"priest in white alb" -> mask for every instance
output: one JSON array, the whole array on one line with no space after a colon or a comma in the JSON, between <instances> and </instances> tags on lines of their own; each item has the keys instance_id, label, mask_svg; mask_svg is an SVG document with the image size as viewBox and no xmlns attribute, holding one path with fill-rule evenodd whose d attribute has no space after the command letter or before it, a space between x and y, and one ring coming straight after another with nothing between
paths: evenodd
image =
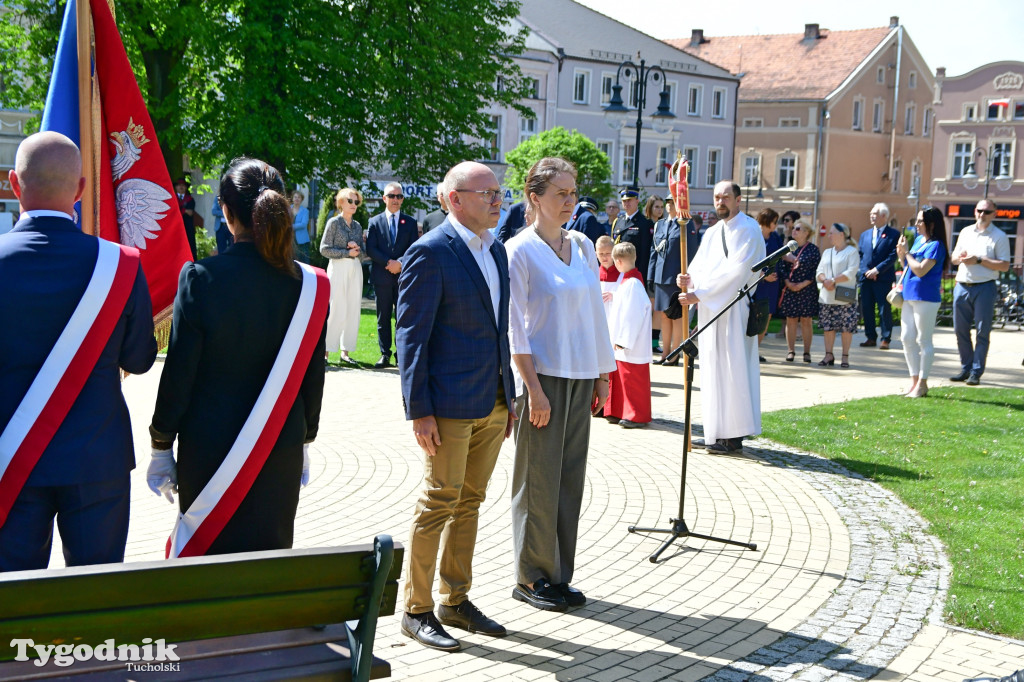
<instances>
[{"instance_id":1,"label":"priest in white alb","mask_svg":"<svg viewBox=\"0 0 1024 682\"><path fill-rule=\"evenodd\" d=\"M761 434L761 421L757 337L747 337L746 330L750 301L745 296L698 337L704 441L693 444L710 452L725 453L742 451L742 438ZM759 275L750 269L765 256L765 245L758 223L740 210L740 187L730 180L718 182L714 190L714 202L719 221L705 232L699 249L685 275L678 275L677 284L683 290L678 299L685 305L697 305L699 323L701 327L732 302L741 288L757 280Z\"/></svg>"}]
</instances>

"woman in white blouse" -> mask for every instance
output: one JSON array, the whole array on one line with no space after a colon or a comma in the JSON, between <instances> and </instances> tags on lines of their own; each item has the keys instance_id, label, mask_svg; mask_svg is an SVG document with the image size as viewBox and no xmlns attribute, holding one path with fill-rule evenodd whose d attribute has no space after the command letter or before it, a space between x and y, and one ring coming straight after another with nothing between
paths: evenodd
<instances>
[{"instance_id":1,"label":"woman in white blouse","mask_svg":"<svg viewBox=\"0 0 1024 682\"><path fill-rule=\"evenodd\" d=\"M527 175L525 189L529 226L506 243L510 275L510 339L517 385L515 440L516 448L512 499L513 533L517 581L512 597L543 610L559 611L586 603L583 593L569 586L573 576L578 523L582 502L592 413L602 408L608 394L608 373L616 368L605 315L594 246L582 233L565 231L561 226L570 218L576 200L576 169L562 158L546 158L536 162Z\"/></svg>"},{"instance_id":2,"label":"woman in white blouse","mask_svg":"<svg viewBox=\"0 0 1024 682\"><path fill-rule=\"evenodd\" d=\"M826 353L819 366L834 366L833 348L837 331L841 333L842 353L841 368L849 368L848 358L853 334L856 330L860 311L856 301L856 279L860 258L858 250L852 243L849 227L841 223L833 223L828 235L832 247L823 251L817 269L816 278L820 285L819 304L819 321L823 330ZM837 297L837 292L848 298L852 296L852 301L844 301Z\"/></svg>"}]
</instances>

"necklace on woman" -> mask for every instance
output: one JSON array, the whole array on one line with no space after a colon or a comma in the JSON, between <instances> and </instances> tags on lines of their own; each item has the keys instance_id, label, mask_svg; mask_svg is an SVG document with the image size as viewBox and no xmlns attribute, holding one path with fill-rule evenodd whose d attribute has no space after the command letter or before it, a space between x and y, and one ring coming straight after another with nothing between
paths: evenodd
<instances>
[{"instance_id":1,"label":"necklace on woman","mask_svg":"<svg viewBox=\"0 0 1024 682\"><path fill-rule=\"evenodd\" d=\"M557 249L540 234L538 225L534 225L534 229L538 236L552 249L559 260L563 260L561 253L565 242L565 231L559 228L559 232L560 236L559 245Z\"/></svg>"}]
</instances>

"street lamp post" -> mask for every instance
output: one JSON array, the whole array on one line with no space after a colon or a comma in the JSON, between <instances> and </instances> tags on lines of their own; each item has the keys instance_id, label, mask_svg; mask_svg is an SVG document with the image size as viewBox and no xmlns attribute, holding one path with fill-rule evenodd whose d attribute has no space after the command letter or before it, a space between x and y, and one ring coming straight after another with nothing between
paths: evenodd
<instances>
[{"instance_id":1,"label":"street lamp post","mask_svg":"<svg viewBox=\"0 0 1024 682\"><path fill-rule=\"evenodd\" d=\"M620 77L624 76L628 79L635 77L637 83L636 102L637 113L636 122L636 135L633 158L633 186L639 188L639 163L641 136L643 124L642 117L646 102L648 76L654 82L661 81L660 101L656 111L652 116L652 127L658 132L663 134L672 130L672 122L675 116L671 111L669 100L670 96L664 71L659 65L647 66L644 59L640 59L638 52L639 66L630 60L623 61L618 68L609 104L604 107L606 123L614 130L620 130L625 124L631 111L624 104L621 93Z\"/></svg>"},{"instance_id":2,"label":"street lamp post","mask_svg":"<svg viewBox=\"0 0 1024 682\"><path fill-rule=\"evenodd\" d=\"M915 224L917 216L920 210L920 190L919 186L920 182L920 176L918 176L913 178L913 180L910 192L907 197L908 202L914 202L915 206L915 209L911 224Z\"/></svg>"},{"instance_id":3,"label":"street lamp post","mask_svg":"<svg viewBox=\"0 0 1024 682\"><path fill-rule=\"evenodd\" d=\"M985 172L984 199L988 199L990 180L994 172L998 172L994 179L999 190L1005 192L1012 187L1013 179L1008 172L1008 156L1004 153L997 157L993 153L993 145L989 145L988 149L977 149L962 178L962 185L970 191L978 187L979 177L976 173L974 159L983 154L985 155ZM1001 161L1000 168L995 168L995 163L997 159Z\"/></svg>"},{"instance_id":4,"label":"street lamp post","mask_svg":"<svg viewBox=\"0 0 1024 682\"><path fill-rule=\"evenodd\" d=\"M751 182L748 186L747 193L745 199L745 206L744 213L749 214L749 207L750 193L754 184L757 184L759 188L755 198L760 201L764 199L763 190L759 177L759 173L755 172L753 176L750 178Z\"/></svg>"}]
</instances>

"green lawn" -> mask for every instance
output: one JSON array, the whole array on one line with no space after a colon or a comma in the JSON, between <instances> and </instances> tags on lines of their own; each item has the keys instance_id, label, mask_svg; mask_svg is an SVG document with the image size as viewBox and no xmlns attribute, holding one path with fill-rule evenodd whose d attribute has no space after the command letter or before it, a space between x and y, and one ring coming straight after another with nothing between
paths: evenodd
<instances>
[{"instance_id":1,"label":"green lawn","mask_svg":"<svg viewBox=\"0 0 1024 682\"><path fill-rule=\"evenodd\" d=\"M945 545L953 568L945 619L952 624L1024 639L1024 389L974 389L961 387L932 389L926 399L912 400L889 396L763 414L763 434L773 440L819 453L889 489L931 523L931 530Z\"/></svg>"},{"instance_id":2,"label":"green lawn","mask_svg":"<svg viewBox=\"0 0 1024 682\"><path fill-rule=\"evenodd\" d=\"M349 354L361 368L370 368L381 358L377 339L376 314L373 309L368 310L364 308L361 312L357 349ZM353 365L340 362L340 353L330 353L329 358L329 364L345 367L352 367ZM393 349L394 347L394 320L392 326ZM392 355L392 365L395 359Z\"/></svg>"}]
</instances>

